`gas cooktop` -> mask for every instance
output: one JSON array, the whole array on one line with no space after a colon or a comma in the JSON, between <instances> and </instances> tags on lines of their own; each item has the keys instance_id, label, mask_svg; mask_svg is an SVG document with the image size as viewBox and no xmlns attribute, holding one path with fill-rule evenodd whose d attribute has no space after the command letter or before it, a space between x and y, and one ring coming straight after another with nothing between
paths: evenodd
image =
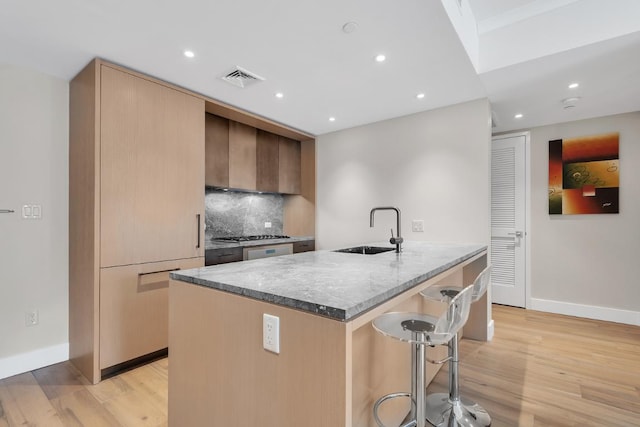
<instances>
[{"instance_id":1,"label":"gas cooktop","mask_svg":"<svg viewBox=\"0 0 640 427\"><path fill-rule=\"evenodd\" d=\"M213 241L234 242L252 241L257 240L280 239L287 239L291 237L284 235L251 235L249 236L242 236L220 237L216 237L212 238Z\"/></svg>"}]
</instances>

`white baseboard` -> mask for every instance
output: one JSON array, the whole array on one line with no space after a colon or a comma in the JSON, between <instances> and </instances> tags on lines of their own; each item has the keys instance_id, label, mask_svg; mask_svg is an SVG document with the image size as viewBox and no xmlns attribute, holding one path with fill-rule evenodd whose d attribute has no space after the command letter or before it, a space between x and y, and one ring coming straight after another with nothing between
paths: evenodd
<instances>
[{"instance_id":1,"label":"white baseboard","mask_svg":"<svg viewBox=\"0 0 640 427\"><path fill-rule=\"evenodd\" d=\"M37 369L57 363L65 361L69 359L69 344L65 343L58 345L52 346L29 352L3 358L0 359L0 379L7 378L19 374Z\"/></svg>"},{"instance_id":2,"label":"white baseboard","mask_svg":"<svg viewBox=\"0 0 640 427\"><path fill-rule=\"evenodd\" d=\"M604 307L586 305L541 299L531 298L531 309L541 311L586 318L640 326L640 312Z\"/></svg>"},{"instance_id":3,"label":"white baseboard","mask_svg":"<svg viewBox=\"0 0 640 427\"><path fill-rule=\"evenodd\" d=\"M488 324L487 329L487 341L491 341L493 339L494 333L494 321L495 320L491 319Z\"/></svg>"}]
</instances>

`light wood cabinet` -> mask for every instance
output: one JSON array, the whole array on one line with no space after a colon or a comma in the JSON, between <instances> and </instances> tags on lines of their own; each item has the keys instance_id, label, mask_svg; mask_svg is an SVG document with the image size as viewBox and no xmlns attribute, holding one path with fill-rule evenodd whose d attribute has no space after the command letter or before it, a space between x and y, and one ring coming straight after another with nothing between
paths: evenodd
<instances>
[{"instance_id":1,"label":"light wood cabinet","mask_svg":"<svg viewBox=\"0 0 640 427\"><path fill-rule=\"evenodd\" d=\"M124 265L203 256L199 233L200 225L198 221L204 213L203 202L203 170L204 132L203 101L192 96L107 66L101 66L101 132L100 155L101 181L101 224L100 239L101 267Z\"/></svg>"},{"instance_id":2,"label":"light wood cabinet","mask_svg":"<svg viewBox=\"0 0 640 427\"><path fill-rule=\"evenodd\" d=\"M69 211L69 325L70 359L91 382L99 383L103 369L141 356L162 344L159 338L166 335L166 321L160 321L158 315L165 316L167 302L161 291L142 291L136 282L138 272L149 273L158 265L186 262L193 267L204 265L204 100L179 88L100 60L94 60L70 82ZM142 338L129 336L136 329Z\"/></svg>"},{"instance_id":3,"label":"light wood cabinet","mask_svg":"<svg viewBox=\"0 0 640 427\"><path fill-rule=\"evenodd\" d=\"M257 190L267 192L279 192L279 140L278 135L268 132L259 129L257 132Z\"/></svg>"},{"instance_id":4,"label":"light wood cabinet","mask_svg":"<svg viewBox=\"0 0 640 427\"><path fill-rule=\"evenodd\" d=\"M106 268L100 269L100 368L105 369L150 353L159 351L168 347L168 295L169 275L171 271L201 267L201 259L192 259Z\"/></svg>"},{"instance_id":5,"label":"light wood cabinet","mask_svg":"<svg viewBox=\"0 0 640 427\"><path fill-rule=\"evenodd\" d=\"M205 182L207 186L222 187L229 187L229 120L212 114L206 114L205 121Z\"/></svg>"},{"instance_id":6,"label":"light wood cabinet","mask_svg":"<svg viewBox=\"0 0 640 427\"><path fill-rule=\"evenodd\" d=\"M279 137L279 183L278 188L280 193L293 194L299 194L301 191L301 149L300 142L284 137Z\"/></svg>"}]
</instances>

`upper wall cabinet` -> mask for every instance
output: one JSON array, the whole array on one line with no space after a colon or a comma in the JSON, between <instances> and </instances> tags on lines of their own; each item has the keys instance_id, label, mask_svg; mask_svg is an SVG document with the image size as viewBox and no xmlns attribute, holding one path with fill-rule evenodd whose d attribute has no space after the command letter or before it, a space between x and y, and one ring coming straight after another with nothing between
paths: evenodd
<instances>
[{"instance_id":1,"label":"upper wall cabinet","mask_svg":"<svg viewBox=\"0 0 640 427\"><path fill-rule=\"evenodd\" d=\"M204 144L204 100L103 64L101 74L101 123L100 163L101 177L100 191L101 199L100 241L101 267L170 260L203 256L200 233L203 210Z\"/></svg>"},{"instance_id":2,"label":"upper wall cabinet","mask_svg":"<svg viewBox=\"0 0 640 427\"><path fill-rule=\"evenodd\" d=\"M257 190L267 192L279 192L279 142L278 135L268 132L259 129L257 132Z\"/></svg>"},{"instance_id":3,"label":"upper wall cabinet","mask_svg":"<svg viewBox=\"0 0 640 427\"><path fill-rule=\"evenodd\" d=\"M240 123L210 114L206 114L205 124L206 156L205 155L206 185L244 190L292 194L300 194L301 166L301 155L300 142Z\"/></svg>"},{"instance_id":4,"label":"upper wall cabinet","mask_svg":"<svg viewBox=\"0 0 640 427\"><path fill-rule=\"evenodd\" d=\"M221 117L210 114L205 114L205 145L206 149L205 164L205 182L207 186L222 187L229 187L229 120Z\"/></svg>"},{"instance_id":5,"label":"upper wall cabinet","mask_svg":"<svg viewBox=\"0 0 640 427\"><path fill-rule=\"evenodd\" d=\"M278 187L280 193L293 194L299 194L301 191L301 149L300 142L284 137L279 137L279 182Z\"/></svg>"},{"instance_id":6,"label":"upper wall cabinet","mask_svg":"<svg viewBox=\"0 0 640 427\"><path fill-rule=\"evenodd\" d=\"M256 190L256 142L257 132L256 128L238 122L230 121L229 124L229 187L250 190Z\"/></svg>"}]
</instances>

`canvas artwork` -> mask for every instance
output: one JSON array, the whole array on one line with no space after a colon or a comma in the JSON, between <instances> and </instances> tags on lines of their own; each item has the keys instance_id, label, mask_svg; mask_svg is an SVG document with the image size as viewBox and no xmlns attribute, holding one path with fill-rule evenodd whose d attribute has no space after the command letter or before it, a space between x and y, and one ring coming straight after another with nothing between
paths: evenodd
<instances>
[{"instance_id":1,"label":"canvas artwork","mask_svg":"<svg viewBox=\"0 0 640 427\"><path fill-rule=\"evenodd\" d=\"M614 133L549 141L549 214L582 214L619 213L619 133Z\"/></svg>"}]
</instances>

